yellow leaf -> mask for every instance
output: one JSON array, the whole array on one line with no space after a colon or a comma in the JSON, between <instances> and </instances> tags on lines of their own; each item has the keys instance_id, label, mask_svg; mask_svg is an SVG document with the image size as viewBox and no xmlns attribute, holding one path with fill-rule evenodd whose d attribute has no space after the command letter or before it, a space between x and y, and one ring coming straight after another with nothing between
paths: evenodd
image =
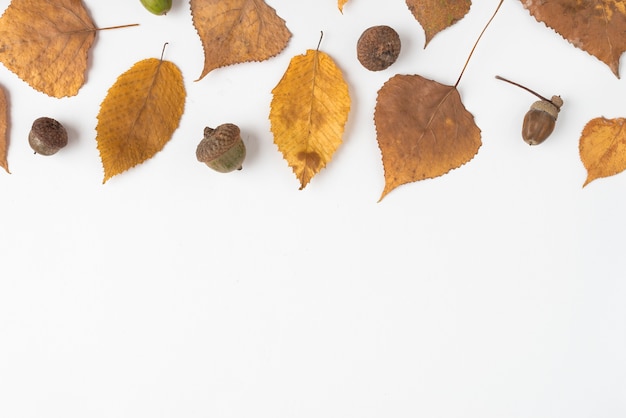
<instances>
[{"instance_id":1,"label":"yellow leaf","mask_svg":"<svg viewBox=\"0 0 626 418\"><path fill-rule=\"evenodd\" d=\"M87 66L88 51L94 41L96 29L81 0L12 0L8 7L0 19L0 61L11 71L37 90L54 97L74 96L84 83Z\"/></svg>"},{"instance_id":2,"label":"yellow leaf","mask_svg":"<svg viewBox=\"0 0 626 418\"><path fill-rule=\"evenodd\" d=\"M349 1L347 0L338 0L338 6L340 11L343 12L343 9L344 5Z\"/></svg>"},{"instance_id":3,"label":"yellow leaf","mask_svg":"<svg viewBox=\"0 0 626 418\"><path fill-rule=\"evenodd\" d=\"M164 147L177 128L184 109L186 95L182 74L176 65L168 61L151 58L140 61L119 77L110 89L100 108L96 130L98 147L104 169L104 182L116 175L152 157Z\"/></svg>"},{"instance_id":4,"label":"yellow leaf","mask_svg":"<svg viewBox=\"0 0 626 418\"><path fill-rule=\"evenodd\" d=\"M204 68L199 79L203 78L214 69L238 63L266 60L280 53L286 46L292 35L287 28L284 20L277 15L274 9L269 6L262 0L191 0L191 9L194 25L201 39L204 48L205 60Z\"/></svg>"},{"instance_id":5,"label":"yellow leaf","mask_svg":"<svg viewBox=\"0 0 626 418\"><path fill-rule=\"evenodd\" d=\"M620 173L626 169L626 118L607 119L602 117L593 119L587 123L582 132L579 144L580 159L587 170L588 175L583 187L598 178L607 177Z\"/></svg>"},{"instance_id":6,"label":"yellow leaf","mask_svg":"<svg viewBox=\"0 0 626 418\"><path fill-rule=\"evenodd\" d=\"M7 160L8 136L7 137L8 113L8 108L5 91L0 85L0 167L4 168L8 172L9 172Z\"/></svg>"},{"instance_id":7,"label":"yellow leaf","mask_svg":"<svg viewBox=\"0 0 626 418\"><path fill-rule=\"evenodd\" d=\"M301 189L305 187L313 176L325 167L342 141L342 135L350 108L350 98L347 84L344 80L340 70L329 55L318 50L308 50L306 54L293 57L284 76L273 90L273 96L270 113L271 129L274 135L274 141L300 181Z\"/></svg>"}]
</instances>

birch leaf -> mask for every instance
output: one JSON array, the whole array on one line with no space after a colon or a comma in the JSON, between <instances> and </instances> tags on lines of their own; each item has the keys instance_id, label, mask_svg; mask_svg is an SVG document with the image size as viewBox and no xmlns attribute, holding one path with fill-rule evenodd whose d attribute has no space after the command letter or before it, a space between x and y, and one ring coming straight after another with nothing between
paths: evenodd
<instances>
[{"instance_id":1,"label":"birch leaf","mask_svg":"<svg viewBox=\"0 0 626 418\"><path fill-rule=\"evenodd\" d=\"M469 11L471 4L471 0L406 0L407 5L414 16L425 31L425 48L435 35L441 31L451 26L465 16Z\"/></svg>"},{"instance_id":2,"label":"birch leaf","mask_svg":"<svg viewBox=\"0 0 626 418\"><path fill-rule=\"evenodd\" d=\"M88 52L95 38L96 29L81 0L12 0L0 19L0 61L11 71L35 89L50 96L56 97L75 96L85 81Z\"/></svg>"},{"instance_id":3,"label":"birch leaf","mask_svg":"<svg viewBox=\"0 0 626 418\"><path fill-rule=\"evenodd\" d=\"M165 146L177 128L183 113L186 95L182 74L176 65L168 61L151 58L138 62L119 77L110 89L101 105L96 129L97 133L97 143L104 170L104 183L113 176L123 172L151 158Z\"/></svg>"},{"instance_id":4,"label":"birch leaf","mask_svg":"<svg viewBox=\"0 0 626 418\"><path fill-rule=\"evenodd\" d=\"M342 73L330 56L319 50L307 50L306 55L299 55L292 58L287 70L278 84L272 91L273 95L270 113L271 129L274 135L274 141L300 182L300 189L304 188L309 182L330 160L342 141L342 136L349 112L351 103L347 84L344 80Z\"/></svg>"},{"instance_id":5,"label":"birch leaf","mask_svg":"<svg viewBox=\"0 0 626 418\"><path fill-rule=\"evenodd\" d=\"M204 50L205 60L204 67L199 80L203 78L211 71L218 68L238 63L266 60L280 53L286 46L292 35L287 28L284 20L277 15L274 9L266 4L264 0L191 0L191 9L194 25L201 39Z\"/></svg>"},{"instance_id":6,"label":"birch leaf","mask_svg":"<svg viewBox=\"0 0 626 418\"><path fill-rule=\"evenodd\" d=\"M480 129L476 126L472 114L466 110L456 87L442 84L417 75L396 75L386 82L379 91L374 116L377 132L378 143L382 153L385 176L385 187L380 198L381 201L390 191L403 184L441 176L471 160L476 154L481 144Z\"/></svg>"},{"instance_id":7,"label":"birch leaf","mask_svg":"<svg viewBox=\"0 0 626 418\"><path fill-rule=\"evenodd\" d=\"M626 170L626 119L622 118L610 119L601 117L593 119L587 123L582 132L579 144L580 157L588 173L588 175L583 187L592 181L599 178L612 176Z\"/></svg>"},{"instance_id":8,"label":"birch leaf","mask_svg":"<svg viewBox=\"0 0 626 418\"><path fill-rule=\"evenodd\" d=\"M7 160L8 138L7 132L8 130L8 106L6 96L4 89L0 85L0 167L4 168L9 174L9 170Z\"/></svg>"}]
</instances>

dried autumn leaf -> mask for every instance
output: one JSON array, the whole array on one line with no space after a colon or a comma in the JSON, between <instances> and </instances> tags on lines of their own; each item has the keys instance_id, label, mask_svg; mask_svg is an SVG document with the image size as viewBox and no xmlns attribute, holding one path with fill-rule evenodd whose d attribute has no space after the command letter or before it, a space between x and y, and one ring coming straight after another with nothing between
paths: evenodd
<instances>
[{"instance_id":1,"label":"dried autumn leaf","mask_svg":"<svg viewBox=\"0 0 626 418\"><path fill-rule=\"evenodd\" d=\"M264 0L191 0L191 9L194 25L202 41L205 57L204 67L199 80L203 78L214 69L238 63L266 60L280 53L286 46L292 35L287 28L284 20L277 15L274 9L266 4Z\"/></svg>"},{"instance_id":2,"label":"dried autumn leaf","mask_svg":"<svg viewBox=\"0 0 626 418\"><path fill-rule=\"evenodd\" d=\"M306 54L293 57L284 75L272 92L273 96L270 113L271 129L274 135L274 141L298 178L303 189L316 174L329 162L342 141L342 135L349 112L351 103L347 84L340 70L329 55L318 50L308 50Z\"/></svg>"},{"instance_id":3,"label":"dried autumn leaf","mask_svg":"<svg viewBox=\"0 0 626 418\"><path fill-rule=\"evenodd\" d=\"M579 144L580 157L588 173L588 175L583 187L598 178L607 177L620 173L626 169L626 118L608 119L601 117L593 119L587 123L582 132Z\"/></svg>"},{"instance_id":4,"label":"dried autumn leaf","mask_svg":"<svg viewBox=\"0 0 626 418\"><path fill-rule=\"evenodd\" d=\"M347 0L338 0L338 7L341 12L343 12L343 9L344 5L349 1Z\"/></svg>"},{"instance_id":5,"label":"dried autumn leaf","mask_svg":"<svg viewBox=\"0 0 626 418\"><path fill-rule=\"evenodd\" d=\"M425 48L436 34L452 25L464 17L469 11L471 4L471 0L406 0L406 4L425 31Z\"/></svg>"},{"instance_id":6,"label":"dried autumn leaf","mask_svg":"<svg viewBox=\"0 0 626 418\"><path fill-rule=\"evenodd\" d=\"M0 167L4 168L7 172L9 172L7 160L8 138L7 134L8 116L8 108L6 96L4 89L0 85Z\"/></svg>"},{"instance_id":7,"label":"dried autumn leaf","mask_svg":"<svg viewBox=\"0 0 626 418\"><path fill-rule=\"evenodd\" d=\"M81 0L12 0L0 19L0 61L11 71L37 90L54 97L74 96L84 83L87 66L88 51L94 41L96 30Z\"/></svg>"},{"instance_id":8,"label":"dried autumn leaf","mask_svg":"<svg viewBox=\"0 0 626 418\"><path fill-rule=\"evenodd\" d=\"M379 91L374 116L377 133L377 138L382 154L385 176L385 186L380 201L392 190L402 184L440 176L464 164L473 158L481 145L480 129L476 126L473 116L463 106L458 90L453 86L444 85L417 75L396 75L386 82Z\"/></svg>"},{"instance_id":9,"label":"dried autumn leaf","mask_svg":"<svg viewBox=\"0 0 626 418\"><path fill-rule=\"evenodd\" d=\"M177 128L183 113L186 95L182 74L176 65L168 61L151 58L138 62L120 76L109 90L102 104L98 115L97 134L97 144L104 169L104 182L114 176L151 158L165 146Z\"/></svg>"},{"instance_id":10,"label":"dried autumn leaf","mask_svg":"<svg viewBox=\"0 0 626 418\"><path fill-rule=\"evenodd\" d=\"M623 1L611 0L567 0L549 1L521 0L522 4L534 16L536 20L544 23L553 29L576 47L589 53L608 65L615 75L619 78L619 58L626 49L626 5Z\"/></svg>"}]
</instances>

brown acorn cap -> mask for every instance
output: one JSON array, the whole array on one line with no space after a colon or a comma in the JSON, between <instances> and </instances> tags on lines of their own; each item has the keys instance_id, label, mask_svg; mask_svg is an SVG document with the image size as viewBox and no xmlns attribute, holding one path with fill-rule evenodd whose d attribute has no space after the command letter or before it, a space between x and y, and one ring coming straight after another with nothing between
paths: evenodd
<instances>
[{"instance_id":1,"label":"brown acorn cap","mask_svg":"<svg viewBox=\"0 0 626 418\"><path fill-rule=\"evenodd\" d=\"M213 160L226 152L240 141L241 141L240 130L238 126L230 123L220 125L214 129L207 126L204 130L204 138L198 145L196 151L196 156L199 162L209 162Z\"/></svg>"},{"instance_id":2,"label":"brown acorn cap","mask_svg":"<svg viewBox=\"0 0 626 418\"><path fill-rule=\"evenodd\" d=\"M397 32L391 27L384 25L370 27L365 30L360 37L357 43L357 57L360 63L367 69L373 71L380 71L386 69L396 61L399 55L401 48L401 41Z\"/></svg>"},{"instance_id":3,"label":"brown acorn cap","mask_svg":"<svg viewBox=\"0 0 626 418\"><path fill-rule=\"evenodd\" d=\"M55 153L60 149L66 146L68 142L68 137L67 132L60 122L48 117L42 117L34 120L29 136L29 143L35 152L42 155L51 155Z\"/></svg>"}]
</instances>

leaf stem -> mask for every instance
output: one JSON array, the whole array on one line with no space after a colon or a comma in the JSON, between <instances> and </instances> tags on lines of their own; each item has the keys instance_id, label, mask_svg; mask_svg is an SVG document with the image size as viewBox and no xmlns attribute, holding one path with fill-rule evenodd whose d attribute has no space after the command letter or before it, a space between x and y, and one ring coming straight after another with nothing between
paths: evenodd
<instances>
[{"instance_id":1,"label":"leaf stem","mask_svg":"<svg viewBox=\"0 0 626 418\"><path fill-rule=\"evenodd\" d=\"M544 101L546 101L552 103L552 101L530 89L522 85L507 79L496 74L495 78L499 80L501 80L516 86L525 90L529 92Z\"/></svg>"},{"instance_id":2,"label":"leaf stem","mask_svg":"<svg viewBox=\"0 0 626 418\"><path fill-rule=\"evenodd\" d=\"M108 30L125 28L130 27L139 26L138 22L133 24L130 24L114 26L102 28L97 28L94 30L98 31L101 31Z\"/></svg>"},{"instance_id":3,"label":"leaf stem","mask_svg":"<svg viewBox=\"0 0 626 418\"><path fill-rule=\"evenodd\" d=\"M324 34L324 32L322 31L320 31L320 36L316 50L319 51Z\"/></svg>"},{"instance_id":4,"label":"leaf stem","mask_svg":"<svg viewBox=\"0 0 626 418\"><path fill-rule=\"evenodd\" d=\"M478 37L470 53L460 74L454 86L456 88L458 85L472 56L480 40L488 27L496 15L502 5L504 0L500 0L499 4L491 17L488 21Z\"/></svg>"}]
</instances>

